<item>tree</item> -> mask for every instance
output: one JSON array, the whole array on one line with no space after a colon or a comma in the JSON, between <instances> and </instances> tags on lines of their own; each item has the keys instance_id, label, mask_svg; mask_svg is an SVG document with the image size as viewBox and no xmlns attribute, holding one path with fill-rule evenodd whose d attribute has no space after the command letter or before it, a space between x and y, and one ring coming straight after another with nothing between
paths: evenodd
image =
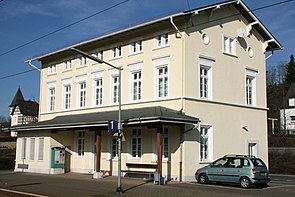
<instances>
[{"instance_id":1,"label":"tree","mask_svg":"<svg viewBox=\"0 0 295 197\"><path fill-rule=\"evenodd\" d=\"M295 64L294 57L292 54L290 57L290 60L288 64L287 63L287 67L284 83L285 81L285 92L287 92L293 82L295 82Z\"/></svg>"},{"instance_id":2,"label":"tree","mask_svg":"<svg viewBox=\"0 0 295 197\"><path fill-rule=\"evenodd\" d=\"M1 126L0 127L5 128L5 127L9 127L11 123L10 124L10 119L11 118L0 115L0 124Z\"/></svg>"}]
</instances>

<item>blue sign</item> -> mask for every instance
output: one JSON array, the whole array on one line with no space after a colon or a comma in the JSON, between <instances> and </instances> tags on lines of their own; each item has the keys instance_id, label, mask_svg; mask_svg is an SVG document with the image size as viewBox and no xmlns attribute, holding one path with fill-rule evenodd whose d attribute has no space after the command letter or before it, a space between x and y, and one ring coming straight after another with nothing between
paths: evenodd
<instances>
[{"instance_id":1,"label":"blue sign","mask_svg":"<svg viewBox=\"0 0 295 197\"><path fill-rule=\"evenodd\" d=\"M108 123L108 131L111 132L117 132L118 130L118 121L113 120L109 120Z\"/></svg>"}]
</instances>

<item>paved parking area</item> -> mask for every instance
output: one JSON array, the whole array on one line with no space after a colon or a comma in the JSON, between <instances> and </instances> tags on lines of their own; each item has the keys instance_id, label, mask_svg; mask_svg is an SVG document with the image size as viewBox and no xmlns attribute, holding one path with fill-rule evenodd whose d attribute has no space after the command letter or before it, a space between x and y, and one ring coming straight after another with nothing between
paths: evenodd
<instances>
[{"instance_id":1,"label":"paved parking area","mask_svg":"<svg viewBox=\"0 0 295 197\"><path fill-rule=\"evenodd\" d=\"M40 197L51 196L59 196L65 197L69 196L73 197L78 196L89 196L93 197L100 196L139 196L143 197L148 196L158 197L163 196L189 196L187 197L194 196L218 196L222 197L229 196L265 196L269 197L276 196L282 196L286 197L290 196L295 197L295 182L292 178L286 177L275 177L268 187L261 189L257 188L243 189L235 185L214 184L202 185L195 182L188 183L170 182L168 184L159 186L150 182L146 182L141 179L122 178L122 185L124 190L124 194L117 194L115 191L117 187L117 177L109 177L101 179L92 179L92 175L84 174L71 173L59 175L49 175L26 173L16 173L9 171L0 171L0 196L36 196Z\"/></svg>"}]
</instances>

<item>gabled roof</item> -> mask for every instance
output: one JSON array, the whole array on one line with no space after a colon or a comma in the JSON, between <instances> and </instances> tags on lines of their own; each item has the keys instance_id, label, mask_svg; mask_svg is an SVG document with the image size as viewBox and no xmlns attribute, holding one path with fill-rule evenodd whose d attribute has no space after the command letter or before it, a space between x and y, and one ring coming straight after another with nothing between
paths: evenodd
<instances>
[{"instance_id":1,"label":"gabled roof","mask_svg":"<svg viewBox=\"0 0 295 197\"><path fill-rule=\"evenodd\" d=\"M24 100L24 98L20 88L18 88L18 89L15 96L13 100L9 106L10 107L12 108L11 113L11 115L13 115L15 111L16 107L19 107L21 113L26 116L33 116L37 117L38 115L39 104L37 102L28 100L29 101Z\"/></svg>"},{"instance_id":2,"label":"gabled roof","mask_svg":"<svg viewBox=\"0 0 295 197\"><path fill-rule=\"evenodd\" d=\"M39 130L62 129L60 130L69 129L74 129L94 127L107 127L108 123L108 120L117 120L118 116L118 111L117 110L113 111L101 112L82 114L84 115L79 114L73 115L58 116L53 119L45 121L37 122L26 125L14 127L18 131L28 131ZM181 124L197 124L199 121L199 119L194 117L183 114L182 112L159 106L154 107L150 107L140 108L134 109L122 110L122 122L123 126L144 124L153 123Z\"/></svg>"},{"instance_id":3,"label":"gabled roof","mask_svg":"<svg viewBox=\"0 0 295 197\"><path fill-rule=\"evenodd\" d=\"M50 56L65 52L74 47L79 47L108 38L124 33L130 32L140 28L158 23L164 21L168 21L172 17L178 17L182 16L195 14L206 11L211 10L223 6L233 5L248 21L250 24L255 22L255 24L252 24L252 28L256 29L267 42L267 46L266 50L268 51L281 50L283 47L278 41L271 33L261 22L248 7L244 4L242 0L231 0L223 2L214 4L190 10L169 15L145 22L115 31L110 33L99 35L94 38L90 39L59 49L34 57L30 59L31 61L36 60L41 60Z\"/></svg>"}]
</instances>

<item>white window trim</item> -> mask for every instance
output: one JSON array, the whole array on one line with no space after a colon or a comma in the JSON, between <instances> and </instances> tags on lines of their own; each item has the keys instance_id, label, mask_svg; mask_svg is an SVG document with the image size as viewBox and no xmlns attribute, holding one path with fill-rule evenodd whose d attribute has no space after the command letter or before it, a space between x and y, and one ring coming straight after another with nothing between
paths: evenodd
<instances>
[{"instance_id":1,"label":"white window trim","mask_svg":"<svg viewBox=\"0 0 295 197\"><path fill-rule=\"evenodd\" d=\"M257 74L258 71L254 69L248 68L246 68L245 83L245 104L251 106L256 106L256 100L257 102L256 98L257 86L256 82ZM248 104L247 101L247 90L246 92L247 86L247 77L253 78L252 79L252 104Z\"/></svg>"},{"instance_id":2,"label":"white window trim","mask_svg":"<svg viewBox=\"0 0 295 197\"><path fill-rule=\"evenodd\" d=\"M51 82L47 83L47 111L50 112L54 112L56 109L56 83L54 82ZM55 89L55 95L54 93L55 97L54 108L53 110L50 110L51 98L49 97L51 97L50 93L50 89L54 89L53 88Z\"/></svg>"},{"instance_id":3,"label":"white window trim","mask_svg":"<svg viewBox=\"0 0 295 197\"><path fill-rule=\"evenodd\" d=\"M100 71L92 73L92 80L93 86L92 84L93 89L92 94L92 102L93 100L92 105L95 106L102 106L104 103L104 86L103 71ZM102 104L98 105L96 105L96 81L98 80L102 80Z\"/></svg>"},{"instance_id":4,"label":"white window trim","mask_svg":"<svg viewBox=\"0 0 295 197\"><path fill-rule=\"evenodd\" d=\"M200 147L200 142L199 145L199 149L198 153L199 157L199 163L208 163L213 161L213 150L214 146L213 141L214 143L213 138L213 126L210 124L201 124L199 127L199 131L201 131L201 126L202 127L207 127L208 129L208 139L209 137L208 144L208 150L209 148L208 155L209 153L208 158L209 159L201 160L200 150L201 152ZM201 137L201 132L199 134L199 141Z\"/></svg>"},{"instance_id":5,"label":"white window trim","mask_svg":"<svg viewBox=\"0 0 295 197\"><path fill-rule=\"evenodd\" d=\"M87 89L87 76L85 75L81 75L76 77L76 80L77 84L76 82L77 87L76 90L77 88L76 101L77 101L76 103L76 107L81 109L82 108L86 108L87 106L87 94L88 96ZM86 82L84 83L86 83L86 87L85 92L86 90L85 102L85 106L81 107L80 106L80 89L79 85L82 83Z\"/></svg>"},{"instance_id":6,"label":"white window trim","mask_svg":"<svg viewBox=\"0 0 295 197\"><path fill-rule=\"evenodd\" d=\"M92 56L97 58L103 60L104 52L104 50L100 49L95 51L92 53ZM92 61L92 65L99 64L99 63L93 60Z\"/></svg>"},{"instance_id":7,"label":"white window trim","mask_svg":"<svg viewBox=\"0 0 295 197\"><path fill-rule=\"evenodd\" d=\"M170 138L169 133L170 135L169 128L167 127L163 127L162 132L162 161L169 161L170 159ZM167 159L165 156L164 158L164 137L168 137L168 155ZM164 134L164 130L167 129L168 131L168 133L166 134Z\"/></svg>"},{"instance_id":8,"label":"white window trim","mask_svg":"<svg viewBox=\"0 0 295 197\"><path fill-rule=\"evenodd\" d=\"M69 71L72 70L72 60L68 59L70 60L65 60L63 64L63 72ZM70 65L68 69L67 65L68 67L68 63L69 61L69 65Z\"/></svg>"},{"instance_id":9,"label":"white window trim","mask_svg":"<svg viewBox=\"0 0 295 197\"><path fill-rule=\"evenodd\" d=\"M44 156L45 144L45 138L43 137L38 137L38 159L37 157L38 161L43 161L44 160ZM40 142L42 138L43 140L43 145L41 150L41 143ZM42 160L41 158L42 155Z\"/></svg>"},{"instance_id":10,"label":"white window trim","mask_svg":"<svg viewBox=\"0 0 295 197\"><path fill-rule=\"evenodd\" d=\"M143 53L143 40L141 39L133 41L131 41L130 46L129 56L130 55L134 55L138 54ZM133 51L134 47L133 45L135 42L135 47L136 51L135 52ZM141 51L140 49L140 45L137 43L141 42Z\"/></svg>"},{"instance_id":11,"label":"white window trim","mask_svg":"<svg viewBox=\"0 0 295 197\"><path fill-rule=\"evenodd\" d=\"M154 49L158 49L168 47L170 46L170 38L171 40L169 33L167 32L162 32L157 34L156 33L154 40ZM166 44L164 43L165 40L163 36L166 34L168 34L168 43ZM158 45L158 37L161 36L161 42L163 42L163 43L164 44Z\"/></svg>"},{"instance_id":12,"label":"white window trim","mask_svg":"<svg viewBox=\"0 0 295 197\"><path fill-rule=\"evenodd\" d=\"M109 69L110 77L110 103L113 104L118 104L118 100L117 98L117 102L113 102L114 100L114 85L113 78L118 77L118 81L119 79L119 70L117 69ZM119 81L118 82L119 84Z\"/></svg>"},{"instance_id":13,"label":"white window trim","mask_svg":"<svg viewBox=\"0 0 295 197\"><path fill-rule=\"evenodd\" d=\"M120 44L117 45L112 47L111 46L110 53L110 60L112 60L117 59L122 57L123 50L123 46ZM118 55L114 56L114 51L115 49L116 53L119 53L119 50L120 52L120 55ZM120 50L119 49L120 46Z\"/></svg>"},{"instance_id":14,"label":"white window trim","mask_svg":"<svg viewBox=\"0 0 295 197\"><path fill-rule=\"evenodd\" d=\"M77 68L86 67L87 65L87 58L85 56L82 56L78 57L78 64ZM85 64L81 64L84 62L85 60Z\"/></svg>"},{"instance_id":15,"label":"white window trim","mask_svg":"<svg viewBox=\"0 0 295 197\"><path fill-rule=\"evenodd\" d=\"M153 59L154 69L154 98L157 100L165 99L169 98L170 88L170 81L169 72L170 74L169 68L170 56L163 56L165 57L161 57ZM159 97L158 94L159 89L158 88L158 72L157 72L159 68L165 68L163 67L167 67L168 71L167 73L168 79L168 92L167 96Z\"/></svg>"},{"instance_id":16,"label":"white window trim","mask_svg":"<svg viewBox=\"0 0 295 197\"><path fill-rule=\"evenodd\" d=\"M56 74L57 70L57 65L55 64L50 64L48 67L48 69L47 76L54 75Z\"/></svg>"},{"instance_id":17,"label":"white window trim","mask_svg":"<svg viewBox=\"0 0 295 197\"><path fill-rule=\"evenodd\" d=\"M248 147L250 143L255 143L256 145L256 153L257 155L255 156L259 157L260 156L259 153L259 140L248 140L250 139L246 140L246 148L245 146L246 150L245 152L247 156L249 153L249 151Z\"/></svg>"},{"instance_id":18,"label":"white window trim","mask_svg":"<svg viewBox=\"0 0 295 197\"><path fill-rule=\"evenodd\" d=\"M142 128L139 128L140 127L136 128L131 128L130 132L128 148L127 150L129 154L128 160L132 160L135 161L133 160L137 161L142 159L143 154L142 150L143 144L143 132ZM132 152L132 143L133 133L133 129L136 129L138 132L138 129L142 130L141 131L141 134L139 138L141 138L141 156L139 157L133 157Z\"/></svg>"},{"instance_id":19,"label":"white window trim","mask_svg":"<svg viewBox=\"0 0 295 197\"><path fill-rule=\"evenodd\" d=\"M140 62L131 64L128 65L130 74L129 75L129 82L130 80L129 87L129 98L130 102L137 102L142 101L143 95L142 96L143 92L142 90L143 84L143 73L142 75L143 62ZM133 74L135 73L139 73L137 72L141 72L141 99L135 100L133 100Z\"/></svg>"},{"instance_id":20,"label":"white window trim","mask_svg":"<svg viewBox=\"0 0 295 197\"><path fill-rule=\"evenodd\" d=\"M21 153L20 157L21 155L20 159L22 160L26 160L27 158L27 143L28 145L27 140L29 138L22 137L24 138L20 138L21 140Z\"/></svg>"},{"instance_id":21,"label":"white window trim","mask_svg":"<svg viewBox=\"0 0 295 197\"><path fill-rule=\"evenodd\" d=\"M234 38L234 37L223 34L222 37L222 44L223 54L225 54L233 56L235 56L236 58L237 54L237 49L236 45L237 46L236 42L236 38ZM230 51L227 51L224 46L225 38L228 38L233 40L233 50L231 54ZM229 45L227 46L230 47L230 43L232 42L228 42Z\"/></svg>"},{"instance_id":22,"label":"white window trim","mask_svg":"<svg viewBox=\"0 0 295 197\"><path fill-rule=\"evenodd\" d=\"M70 110L72 106L71 103L72 105L71 99L72 101L72 88L73 90L71 82L71 78L66 78L68 79L62 79L62 109L65 110ZM71 90L70 95L71 95L69 103L70 103L70 108L68 109L65 108L65 95L66 97L65 87L67 86L69 85L71 86Z\"/></svg>"},{"instance_id":23,"label":"white window trim","mask_svg":"<svg viewBox=\"0 0 295 197\"><path fill-rule=\"evenodd\" d=\"M199 75L198 79L199 81L199 92L198 92L200 100L201 99L208 100L212 100L213 96L213 79L212 75L213 71L213 66L214 60L209 59L201 57L199 57L199 71L198 69ZM208 97L201 97L201 91L200 87L201 81L200 82L201 75L200 71L202 67L208 70Z\"/></svg>"},{"instance_id":24,"label":"white window trim","mask_svg":"<svg viewBox=\"0 0 295 197\"><path fill-rule=\"evenodd\" d=\"M30 161L34 161L35 159L35 157L36 153L35 155L36 147L35 149L36 143L36 138L32 137L30 137L30 143L29 147L30 145L29 155L29 159Z\"/></svg>"},{"instance_id":25,"label":"white window trim","mask_svg":"<svg viewBox=\"0 0 295 197\"><path fill-rule=\"evenodd\" d=\"M75 134L75 153L76 157L82 158L85 157L85 153L87 152L85 152L86 142L85 144L86 138L86 131L82 130L78 130L80 131L76 131ZM84 139L84 146L83 155L79 155L78 150L78 139L81 139L79 138ZM79 132L84 132L84 137L79 137Z\"/></svg>"}]
</instances>

